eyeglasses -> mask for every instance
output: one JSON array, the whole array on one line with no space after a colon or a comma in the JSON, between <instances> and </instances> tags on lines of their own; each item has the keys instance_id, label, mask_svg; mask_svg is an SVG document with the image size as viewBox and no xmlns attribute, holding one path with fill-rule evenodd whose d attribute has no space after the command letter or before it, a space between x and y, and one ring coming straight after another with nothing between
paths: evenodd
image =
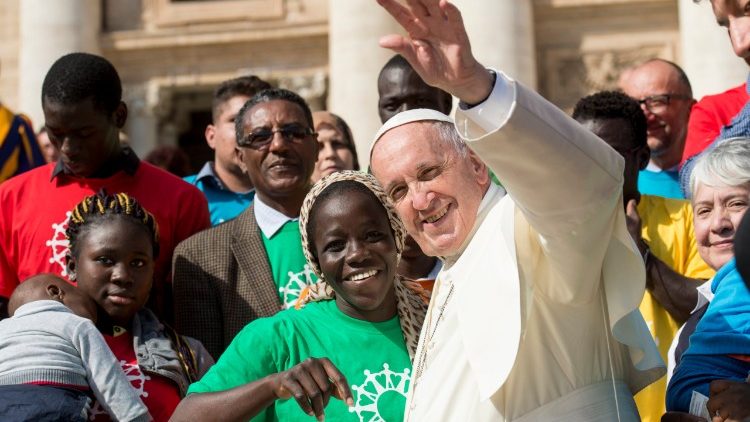
<instances>
[{"instance_id":1,"label":"eyeglasses","mask_svg":"<svg viewBox=\"0 0 750 422\"><path fill-rule=\"evenodd\" d=\"M315 134L313 130L299 124L288 124L277 129L263 128L258 129L248 134L238 141L238 146L261 150L267 148L270 144L275 134L280 133L283 139L288 142L299 143L308 136Z\"/></svg>"},{"instance_id":2,"label":"eyeglasses","mask_svg":"<svg viewBox=\"0 0 750 422\"><path fill-rule=\"evenodd\" d=\"M672 99L687 100L691 99L691 97L686 95L679 94L675 94L667 93L669 94L652 95L636 101L640 104L638 105L644 106L650 112L654 114L658 114L664 112L669 105Z\"/></svg>"}]
</instances>

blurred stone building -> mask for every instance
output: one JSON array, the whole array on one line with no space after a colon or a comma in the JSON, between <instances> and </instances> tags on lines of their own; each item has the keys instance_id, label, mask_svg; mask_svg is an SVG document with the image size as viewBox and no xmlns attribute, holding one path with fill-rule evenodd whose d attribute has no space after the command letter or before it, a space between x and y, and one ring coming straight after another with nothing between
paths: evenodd
<instances>
[{"instance_id":1,"label":"blurred stone building","mask_svg":"<svg viewBox=\"0 0 750 422\"><path fill-rule=\"evenodd\" d=\"M197 165L208 157L202 133L210 118L211 91L219 81L245 74L255 74L279 86L299 92L316 109L329 108L349 121L362 154L378 126L376 80L378 71L391 54L377 46L379 36L396 31L395 24L372 0L0 0L0 99L14 110L26 112L39 127L43 122L40 104L40 85L51 62L68 51L86 51L104 55L114 63L122 77L130 113L125 131L132 146L142 155L158 144L184 146ZM693 82L696 97L722 91L745 80L748 66L733 55L725 31L715 24L708 0L696 5L690 0L456 0L468 25L475 54L484 62L538 89L547 98L567 110L584 94L613 87L622 68L654 56L681 63Z\"/></svg>"}]
</instances>

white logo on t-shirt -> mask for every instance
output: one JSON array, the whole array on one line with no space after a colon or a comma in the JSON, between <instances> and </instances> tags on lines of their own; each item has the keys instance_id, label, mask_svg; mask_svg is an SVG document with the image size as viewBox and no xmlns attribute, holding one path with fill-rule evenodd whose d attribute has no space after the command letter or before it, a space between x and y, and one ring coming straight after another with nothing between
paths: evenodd
<instances>
[{"instance_id":1,"label":"white logo on t-shirt","mask_svg":"<svg viewBox=\"0 0 750 422\"><path fill-rule=\"evenodd\" d=\"M406 368L403 372L394 372L390 370L388 364L384 362L382 371L374 373L368 370L363 371L366 377L363 383L359 385L352 385L352 390L356 398L355 405L348 410L351 412L356 412L359 418L360 422L388 422L380 414L378 408L378 401L385 393L396 393L401 395L406 398L409 386L410 379L410 369Z\"/></svg>"},{"instance_id":2,"label":"white logo on t-shirt","mask_svg":"<svg viewBox=\"0 0 750 422\"><path fill-rule=\"evenodd\" d=\"M123 360L120 360L120 364L127 380L131 383L132 387L137 391L140 397L148 397L148 393L145 389L145 383L151 379L150 377L142 372L137 364L131 364ZM89 416L89 420L94 421L98 415L108 415L108 412L102 407L98 401L97 401L91 409Z\"/></svg>"},{"instance_id":3,"label":"white logo on t-shirt","mask_svg":"<svg viewBox=\"0 0 750 422\"><path fill-rule=\"evenodd\" d=\"M305 264L302 272L296 273L289 271L288 274L289 278L285 286L279 288L279 292L281 293L283 298L282 302L285 309L293 307L300 295L303 289L307 286L313 284L317 281L314 273L309 265Z\"/></svg>"},{"instance_id":4,"label":"white logo on t-shirt","mask_svg":"<svg viewBox=\"0 0 750 422\"><path fill-rule=\"evenodd\" d=\"M53 231L52 239L46 241L46 246L51 247L51 256L49 259L49 264L57 264L60 268L60 275L64 277L68 276L65 263L65 257L68 251L69 243L65 233L71 215L71 211L67 211L65 220L61 223L53 223L51 227Z\"/></svg>"}]
</instances>

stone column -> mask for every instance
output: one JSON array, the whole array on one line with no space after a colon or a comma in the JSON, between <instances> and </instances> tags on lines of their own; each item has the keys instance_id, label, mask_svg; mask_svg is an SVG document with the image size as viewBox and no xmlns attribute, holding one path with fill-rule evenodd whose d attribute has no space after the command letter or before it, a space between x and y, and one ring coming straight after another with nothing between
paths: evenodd
<instances>
[{"instance_id":1,"label":"stone column","mask_svg":"<svg viewBox=\"0 0 750 422\"><path fill-rule=\"evenodd\" d=\"M372 137L380 126L378 111L377 75L385 62L395 53L379 47L378 41L381 36L399 32L399 26L375 1L329 0L329 75L330 81L329 110L341 116L351 127L359 155L359 161L363 168L369 163L368 149Z\"/></svg>"},{"instance_id":2,"label":"stone column","mask_svg":"<svg viewBox=\"0 0 750 422\"><path fill-rule=\"evenodd\" d=\"M98 41L101 23L101 2L97 0L21 0L19 10L20 31L19 84L19 109L30 116L37 129L44 121L41 106L41 89L44 78L52 63L64 54L77 51L98 53L99 49Z\"/></svg>"},{"instance_id":3,"label":"stone column","mask_svg":"<svg viewBox=\"0 0 750 422\"><path fill-rule=\"evenodd\" d=\"M697 4L690 0L679 0L679 13L680 37L683 67L691 82L695 98L700 98L705 95L719 93L744 82L748 74L748 65L734 54L726 29L717 25L709 0Z\"/></svg>"},{"instance_id":4,"label":"stone column","mask_svg":"<svg viewBox=\"0 0 750 422\"><path fill-rule=\"evenodd\" d=\"M529 87L533 88L537 87L536 64L536 52L534 38L534 25L532 0L453 0L461 11L463 19L467 28L474 55L485 65L500 70Z\"/></svg>"}]
</instances>

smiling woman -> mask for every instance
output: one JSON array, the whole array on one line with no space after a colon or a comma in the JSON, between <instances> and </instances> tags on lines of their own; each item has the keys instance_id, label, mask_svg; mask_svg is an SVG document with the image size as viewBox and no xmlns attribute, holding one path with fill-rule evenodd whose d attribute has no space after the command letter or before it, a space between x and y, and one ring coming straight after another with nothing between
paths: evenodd
<instances>
[{"instance_id":1,"label":"smiling woman","mask_svg":"<svg viewBox=\"0 0 750 422\"><path fill-rule=\"evenodd\" d=\"M404 228L386 196L372 176L357 172L345 171L332 174L316 184L305 198L300 218L300 228L305 256L321 281L304 292L296 309L289 309L272 317L256 320L244 328L205 377L190 387L189 395L178 408L172 420L200 420L208 418L227 421L306 420L313 415L341 421L379 420L389 422L402 420L406 396L410 385L412 361L426 308L417 285L406 283L396 276L396 269L403 244Z\"/></svg>"},{"instance_id":2,"label":"smiling woman","mask_svg":"<svg viewBox=\"0 0 750 422\"><path fill-rule=\"evenodd\" d=\"M747 316L750 312L750 296L737 269L733 246L738 227L750 204L750 138L731 138L717 144L697 159L690 181L698 251L707 264L718 271L710 282L711 300L689 339L689 345L683 354L670 381L667 392L667 410L685 412L689 410L694 390L708 397L711 381L725 379L744 382L750 370L750 327ZM695 313L700 316L701 309Z\"/></svg>"},{"instance_id":3,"label":"smiling woman","mask_svg":"<svg viewBox=\"0 0 750 422\"><path fill-rule=\"evenodd\" d=\"M317 134L319 146L318 159L312 177L312 181L316 182L322 178L338 171L349 170L359 170L358 157L351 130L341 117L326 111L317 111L313 113L314 127Z\"/></svg>"}]
</instances>

